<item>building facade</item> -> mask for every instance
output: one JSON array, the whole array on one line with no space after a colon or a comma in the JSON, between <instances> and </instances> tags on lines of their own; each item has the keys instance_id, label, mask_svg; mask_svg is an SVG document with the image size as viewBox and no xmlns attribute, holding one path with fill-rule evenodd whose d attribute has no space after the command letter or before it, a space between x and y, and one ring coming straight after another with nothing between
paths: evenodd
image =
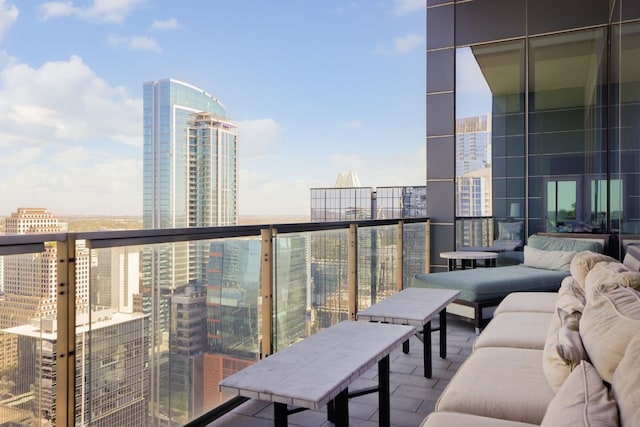
<instances>
[{"instance_id":1,"label":"building facade","mask_svg":"<svg viewBox=\"0 0 640 427\"><path fill-rule=\"evenodd\" d=\"M92 312L92 317L85 314L78 316L76 334L76 401L75 426L101 426L105 427L131 425L149 425L149 317L117 313L109 309ZM38 398L30 399L33 421L21 425L56 425L57 348L58 334L56 317L49 317L37 324L27 324L7 329L2 332L16 339L21 350L21 359L31 364L31 369L25 373L31 384L29 391Z\"/></svg>"},{"instance_id":2,"label":"building facade","mask_svg":"<svg viewBox=\"0 0 640 427\"><path fill-rule=\"evenodd\" d=\"M455 248L458 205L465 202L455 197L459 175L455 163L460 153L458 120L490 113L487 134L491 147L490 173L491 210L494 220L510 218L522 221L524 236L540 232L582 232L620 235L640 233L640 137L640 55L640 2L628 0L427 0L427 117L427 213L431 220L431 267L433 271L446 270L446 265L437 254Z\"/></svg>"}]
</instances>

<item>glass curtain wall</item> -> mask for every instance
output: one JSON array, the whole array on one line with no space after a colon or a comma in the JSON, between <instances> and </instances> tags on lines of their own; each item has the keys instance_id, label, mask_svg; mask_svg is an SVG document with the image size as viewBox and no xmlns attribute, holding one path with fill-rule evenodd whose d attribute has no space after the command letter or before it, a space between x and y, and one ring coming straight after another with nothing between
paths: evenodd
<instances>
[{"instance_id":1,"label":"glass curtain wall","mask_svg":"<svg viewBox=\"0 0 640 427\"><path fill-rule=\"evenodd\" d=\"M640 158L640 59L640 7L633 2L592 0L555 2L550 0L525 1L475 0L456 4L455 119L456 217L491 217L496 222L494 240L506 229L513 235L515 226L503 227L501 223L521 223L520 238L539 232L604 233L634 235L640 234Z\"/></svg>"},{"instance_id":2,"label":"glass curtain wall","mask_svg":"<svg viewBox=\"0 0 640 427\"><path fill-rule=\"evenodd\" d=\"M640 22L623 22L628 16L627 8L635 6L630 1L619 1L612 18L617 22L611 29L612 62L611 67L611 98L612 102L610 131L612 176L610 190L611 228L620 230L622 243L637 240L640 229L640 172L638 168L640 161Z\"/></svg>"},{"instance_id":3,"label":"glass curtain wall","mask_svg":"<svg viewBox=\"0 0 640 427\"><path fill-rule=\"evenodd\" d=\"M522 230L522 215L525 197L525 48L524 39L456 48L456 217L494 217L498 223L496 227L487 226L487 230L501 230L500 224L509 222ZM458 234L466 236L478 234L479 230L459 230ZM460 223L473 225L469 220ZM492 236L499 239L504 236Z\"/></svg>"}]
</instances>

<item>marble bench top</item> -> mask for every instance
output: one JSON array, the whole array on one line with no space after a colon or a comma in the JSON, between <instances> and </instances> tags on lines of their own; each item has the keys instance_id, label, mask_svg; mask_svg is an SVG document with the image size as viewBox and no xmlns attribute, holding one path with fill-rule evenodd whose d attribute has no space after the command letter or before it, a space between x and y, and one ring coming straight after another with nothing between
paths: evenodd
<instances>
[{"instance_id":1,"label":"marble bench top","mask_svg":"<svg viewBox=\"0 0 640 427\"><path fill-rule=\"evenodd\" d=\"M422 326L428 322L450 303L460 295L461 291L453 289L409 288L407 288L393 295L392 295L362 311L357 314L358 320L364 320L418 326Z\"/></svg>"},{"instance_id":2,"label":"marble bench top","mask_svg":"<svg viewBox=\"0 0 640 427\"><path fill-rule=\"evenodd\" d=\"M353 381L373 366L415 333L415 327L398 325L351 321L344 321L308 337L222 380L219 385L222 392L266 401L283 403L294 406L315 409L319 409L333 399Z\"/></svg>"}]
</instances>

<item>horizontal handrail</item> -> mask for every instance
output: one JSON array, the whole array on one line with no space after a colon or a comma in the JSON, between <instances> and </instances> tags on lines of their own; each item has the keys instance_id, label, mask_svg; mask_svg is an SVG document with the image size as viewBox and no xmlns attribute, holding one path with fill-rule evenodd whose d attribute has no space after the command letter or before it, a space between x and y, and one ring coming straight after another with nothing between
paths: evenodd
<instances>
[{"instance_id":1,"label":"horizontal handrail","mask_svg":"<svg viewBox=\"0 0 640 427\"><path fill-rule=\"evenodd\" d=\"M351 224L355 224L359 227L370 227L396 224L401 221L405 223L416 223L425 222L428 218L408 218L406 219L387 219L322 222L285 223L232 226L203 227L160 229L117 230L70 233L36 234L0 236L0 255L5 255L38 252L43 250L41 245L47 242L61 242L66 240L68 235L73 234L76 240L85 240L89 242L88 247L94 249L147 244L154 244L178 242L212 239L259 236L262 229L271 228L276 229L278 233L293 233L348 229Z\"/></svg>"}]
</instances>

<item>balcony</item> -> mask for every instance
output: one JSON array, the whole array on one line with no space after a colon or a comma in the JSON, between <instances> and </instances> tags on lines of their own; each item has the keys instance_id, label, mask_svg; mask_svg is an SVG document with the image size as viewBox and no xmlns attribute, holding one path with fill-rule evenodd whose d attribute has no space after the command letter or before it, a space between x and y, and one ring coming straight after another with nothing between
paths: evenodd
<instances>
[{"instance_id":1,"label":"balcony","mask_svg":"<svg viewBox=\"0 0 640 427\"><path fill-rule=\"evenodd\" d=\"M247 412L259 423L272 416L266 406L220 394L217 384L223 378L322 329L346 319L354 319L357 312L403 288L415 274L429 269L429 222L426 218L398 220L378 220L204 228L41 234L0 237L0 255L3 255L5 281L19 286L5 286L4 300L0 301L1 340L4 351L0 405L7 417L21 416L17 425L41 424L58 425L124 425L175 426L182 425L230 425L232 419L243 425ZM416 425L431 409L439 393L470 350L474 334L471 324L452 324L448 359L435 358L435 376L429 380L419 376L420 346L414 345L410 354L393 353L392 366L392 419L403 425ZM365 396L356 399L353 414L361 423L375 414L375 403ZM326 419L326 415L307 410L291 419L305 425L312 419ZM57 293L57 317L43 311L41 305ZM18 311L11 303L15 300L26 301ZM361 379L365 383L376 374L372 372ZM52 374L50 367L52 359L57 361Z\"/></svg>"}]
</instances>

